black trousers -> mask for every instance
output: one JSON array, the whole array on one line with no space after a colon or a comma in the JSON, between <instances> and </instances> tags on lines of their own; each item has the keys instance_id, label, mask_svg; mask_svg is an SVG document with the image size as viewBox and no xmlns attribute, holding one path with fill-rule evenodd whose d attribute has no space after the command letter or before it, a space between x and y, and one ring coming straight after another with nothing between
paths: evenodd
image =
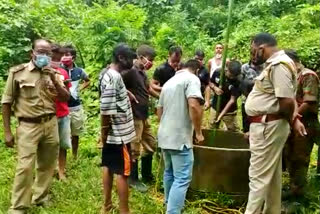
<instances>
[{"instance_id":1,"label":"black trousers","mask_svg":"<svg viewBox=\"0 0 320 214\"><path fill-rule=\"evenodd\" d=\"M245 111L245 105L243 102L241 106L242 116L242 120L243 132L245 133L249 131L250 124L249 121L248 116Z\"/></svg>"}]
</instances>

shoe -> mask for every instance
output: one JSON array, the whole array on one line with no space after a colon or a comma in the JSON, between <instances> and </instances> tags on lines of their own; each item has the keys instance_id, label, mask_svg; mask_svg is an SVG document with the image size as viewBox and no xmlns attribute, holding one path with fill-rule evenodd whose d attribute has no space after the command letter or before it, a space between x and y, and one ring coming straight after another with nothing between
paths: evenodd
<instances>
[{"instance_id":1,"label":"shoe","mask_svg":"<svg viewBox=\"0 0 320 214\"><path fill-rule=\"evenodd\" d=\"M293 214L300 213L299 210L299 208L303 205L297 202L293 202L289 204L287 208L287 214Z\"/></svg>"},{"instance_id":2,"label":"shoe","mask_svg":"<svg viewBox=\"0 0 320 214\"><path fill-rule=\"evenodd\" d=\"M145 192L149 189L148 188L146 185L139 181L138 172L138 162L132 162L131 165L131 173L128 180L129 186L135 189L140 192Z\"/></svg>"},{"instance_id":3,"label":"shoe","mask_svg":"<svg viewBox=\"0 0 320 214\"><path fill-rule=\"evenodd\" d=\"M129 178L128 182L130 187L135 189L140 192L143 193L148 191L148 187L140 181L132 180Z\"/></svg>"},{"instance_id":4,"label":"shoe","mask_svg":"<svg viewBox=\"0 0 320 214\"><path fill-rule=\"evenodd\" d=\"M40 207L45 208L50 207L52 204L53 203L48 200L47 200L45 201L44 201L36 203L33 202L32 205L37 206L35 207Z\"/></svg>"},{"instance_id":5,"label":"shoe","mask_svg":"<svg viewBox=\"0 0 320 214\"><path fill-rule=\"evenodd\" d=\"M281 195L282 201L289 201L294 197L291 191L289 190L283 190Z\"/></svg>"},{"instance_id":6,"label":"shoe","mask_svg":"<svg viewBox=\"0 0 320 214\"><path fill-rule=\"evenodd\" d=\"M153 154L149 154L141 158L141 169L142 181L146 183L154 183L154 176L152 174L152 166Z\"/></svg>"}]
</instances>

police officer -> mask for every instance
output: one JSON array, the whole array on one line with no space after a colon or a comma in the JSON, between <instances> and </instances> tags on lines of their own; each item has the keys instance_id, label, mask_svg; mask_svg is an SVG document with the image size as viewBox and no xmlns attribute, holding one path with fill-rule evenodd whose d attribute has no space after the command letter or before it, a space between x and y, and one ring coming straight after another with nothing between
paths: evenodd
<instances>
[{"instance_id":1,"label":"police officer","mask_svg":"<svg viewBox=\"0 0 320 214\"><path fill-rule=\"evenodd\" d=\"M284 52L277 49L277 42L273 35L266 33L261 33L254 36L251 46L252 55L254 56L254 63L258 65L265 62L265 68L257 78L253 89L249 95L245 105L246 113L248 114L250 123L249 137L251 154L249 172L249 177L250 181L249 185L250 189L248 202L245 214L260 214L263 206L263 213L281 214L281 185L282 163L282 150L290 132L290 126L291 120L295 130L301 135L306 134L303 124L296 118L295 98L296 78L296 69L294 63Z\"/></svg>"},{"instance_id":2,"label":"police officer","mask_svg":"<svg viewBox=\"0 0 320 214\"><path fill-rule=\"evenodd\" d=\"M314 143L318 141L317 136L320 130L319 127L319 123L317 115L318 111L318 103L319 99L318 95L319 87L319 78L315 72L306 68L301 64L297 53L293 50L286 50L286 54L295 62L298 74L296 99L298 106L298 113L303 117L299 118L304 125L308 134L307 136L303 137L293 134L291 134L285 148L286 165L288 169L290 177L290 192L289 196L293 196L296 200L305 194L304 188L307 182L306 178L310 161L310 157Z\"/></svg>"},{"instance_id":3,"label":"police officer","mask_svg":"<svg viewBox=\"0 0 320 214\"><path fill-rule=\"evenodd\" d=\"M12 193L11 206L8 213L19 214L23 214L30 205L32 198L32 203L36 205L42 205L48 200L48 188L51 182L57 160L57 156L59 145L59 139L57 121L55 114L55 101L57 98L62 101L69 100L69 93L56 76L57 72L49 67L51 51L51 43L43 39L39 39L34 42L32 49L32 60L28 63L19 65L10 69L5 89L2 98L2 108L5 136L5 142L8 147L14 147L14 138L11 131L10 124L10 118L12 109L18 121L18 125L16 133L18 156L16 171ZM33 174L32 173L36 161L36 176L32 195Z\"/></svg>"}]
</instances>

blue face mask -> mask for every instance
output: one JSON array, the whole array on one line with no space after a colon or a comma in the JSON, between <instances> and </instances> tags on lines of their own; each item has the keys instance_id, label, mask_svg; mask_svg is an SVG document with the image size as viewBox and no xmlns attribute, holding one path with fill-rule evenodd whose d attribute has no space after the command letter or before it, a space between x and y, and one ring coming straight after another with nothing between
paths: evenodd
<instances>
[{"instance_id":1,"label":"blue face mask","mask_svg":"<svg viewBox=\"0 0 320 214\"><path fill-rule=\"evenodd\" d=\"M35 65L39 68L42 68L50 64L51 58L45 55L36 55L35 58L35 63L34 61Z\"/></svg>"}]
</instances>

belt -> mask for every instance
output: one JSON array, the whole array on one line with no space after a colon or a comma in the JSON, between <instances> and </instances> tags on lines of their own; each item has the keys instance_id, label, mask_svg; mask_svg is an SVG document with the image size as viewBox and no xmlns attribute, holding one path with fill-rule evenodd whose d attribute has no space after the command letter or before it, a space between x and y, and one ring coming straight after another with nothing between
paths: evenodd
<instances>
[{"instance_id":1,"label":"belt","mask_svg":"<svg viewBox=\"0 0 320 214\"><path fill-rule=\"evenodd\" d=\"M283 119L283 116L276 114L267 114L267 115L251 116L248 117L250 123L260 123L269 122L277 120Z\"/></svg>"},{"instance_id":2,"label":"belt","mask_svg":"<svg viewBox=\"0 0 320 214\"><path fill-rule=\"evenodd\" d=\"M41 123L50 121L55 115L56 114L45 114L47 115L38 116L40 117L30 118L21 117L20 116L19 121L21 121L29 123Z\"/></svg>"}]
</instances>

